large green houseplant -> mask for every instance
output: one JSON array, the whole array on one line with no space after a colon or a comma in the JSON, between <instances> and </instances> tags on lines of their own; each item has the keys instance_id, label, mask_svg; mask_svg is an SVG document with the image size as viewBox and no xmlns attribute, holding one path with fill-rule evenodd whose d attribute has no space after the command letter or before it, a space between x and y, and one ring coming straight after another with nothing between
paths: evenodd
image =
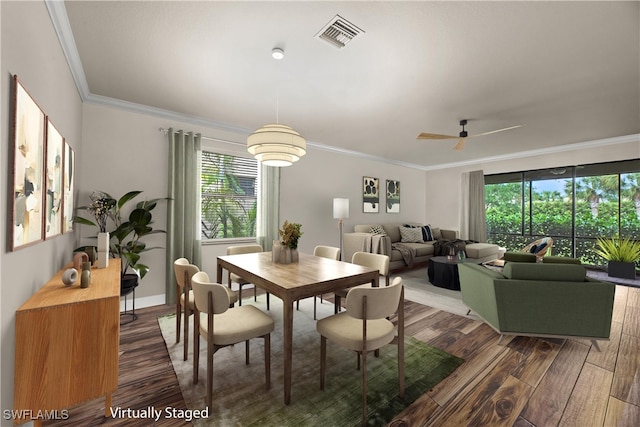
<instances>
[{"instance_id":1,"label":"large green houseplant","mask_svg":"<svg viewBox=\"0 0 640 427\"><path fill-rule=\"evenodd\" d=\"M613 237L611 238L598 238L594 252L608 261L608 275L612 277L617 277L631 279L635 279L635 264L640 258L640 241L634 240L630 238Z\"/></svg>"},{"instance_id":2,"label":"large green houseplant","mask_svg":"<svg viewBox=\"0 0 640 427\"><path fill-rule=\"evenodd\" d=\"M135 190L127 193L117 200L107 193L99 191L91 194L91 205L78 207L94 217L95 222L85 217L77 216L73 219L75 223L97 227L100 232L110 231L110 250L111 256L121 258L121 278L125 277L127 271L131 270L142 279L148 272L150 268L141 261L142 253L159 247L148 247L142 239L152 234L165 233L165 231L153 228L153 222L152 211L161 199L155 199L139 201L129 213L127 219L123 218L123 210L131 200L137 197L143 191ZM86 246L77 249L84 250Z\"/></svg>"}]
</instances>

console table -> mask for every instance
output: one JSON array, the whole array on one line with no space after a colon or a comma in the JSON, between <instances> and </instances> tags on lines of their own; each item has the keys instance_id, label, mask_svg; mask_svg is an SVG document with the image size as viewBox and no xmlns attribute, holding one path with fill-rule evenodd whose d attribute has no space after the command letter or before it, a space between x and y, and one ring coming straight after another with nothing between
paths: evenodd
<instances>
[{"instance_id":1,"label":"console table","mask_svg":"<svg viewBox=\"0 0 640 427\"><path fill-rule=\"evenodd\" d=\"M118 383L120 280L120 259L110 259L109 266L104 269L91 268L91 285L87 288L80 288L80 278L74 285L67 287L62 282L62 273L70 264L60 271L16 311L15 342L14 409L23 416L14 422L21 423L33 419L38 425L44 420L38 414L65 409L101 396L106 397L105 418L110 416L111 394L116 391Z\"/></svg>"}]
</instances>

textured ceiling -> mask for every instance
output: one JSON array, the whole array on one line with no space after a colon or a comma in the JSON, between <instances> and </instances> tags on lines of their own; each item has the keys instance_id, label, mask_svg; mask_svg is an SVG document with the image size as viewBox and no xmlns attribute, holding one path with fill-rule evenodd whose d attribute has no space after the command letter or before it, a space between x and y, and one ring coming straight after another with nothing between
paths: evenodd
<instances>
[{"instance_id":1,"label":"textured ceiling","mask_svg":"<svg viewBox=\"0 0 640 427\"><path fill-rule=\"evenodd\" d=\"M192 116L250 131L275 120L294 127L311 142L426 167L640 133L640 2L234 2L66 1L65 6L89 93ZM341 50L314 37L337 13L365 31ZM525 127L502 133L470 139L462 153L450 150L456 141L417 141L420 131L458 135L460 119L470 119L467 130L473 134L526 123ZM271 58L272 47L285 49L285 59L279 62Z\"/></svg>"}]
</instances>

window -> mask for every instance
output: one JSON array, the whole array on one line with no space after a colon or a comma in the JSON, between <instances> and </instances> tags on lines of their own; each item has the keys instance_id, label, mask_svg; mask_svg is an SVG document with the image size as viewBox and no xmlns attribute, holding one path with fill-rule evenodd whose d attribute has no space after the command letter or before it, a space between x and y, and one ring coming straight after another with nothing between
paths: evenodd
<instances>
[{"instance_id":1,"label":"window","mask_svg":"<svg viewBox=\"0 0 640 427\"><path fill-rule=\"evenodd\" d=\"M207 151L202 151L201 197L201 234L203 240L252 237L256 237L257 186L258 170L257 161L254 159L234 156Z\"/></svg>"},{"instance_id":2,"label":"window","mask_svg":"<svg viewBox=\"0 0 640 427\"><path fill-rule=\"evenodd\" d=\"M604 261L593 253L597 237L610 237L619 235L640 240L640 159L626 161L574 166L485 176L485 198L488 241L515 251L524 247L526 243L548 235L554 239L553 255L576 257L586 264L602 265Z\"/></svg>"}]
</instances>

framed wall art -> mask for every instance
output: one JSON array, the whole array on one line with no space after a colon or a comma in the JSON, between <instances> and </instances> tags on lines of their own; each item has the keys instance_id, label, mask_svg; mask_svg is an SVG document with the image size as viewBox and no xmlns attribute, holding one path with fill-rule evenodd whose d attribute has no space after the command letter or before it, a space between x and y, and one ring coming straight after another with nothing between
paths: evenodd
<instances>
[{"instance_id":1,"label":"framed wall art","mask_svg":"<svg viewBox=\"0 0 640 427\"><path fill-rule=\"evenodd\" d=\"M19 248L43 240L43 213L42 209L44 174L44 146L46 117L44 113L22 85L18 78L14 75L14 116L13 126L14 142L13 147L12 188L11 235L11 251Z\"/></svg>"},{"instance_id":2,"label":"framed wall art","mask_svg":"<svg viewBox=\"0 0 640 427\"><path fill-rule=\"evenodd\" d=\"M368 177L364 176L363 179L363 213L379 213L379 178Z\"/></svg>"},{"instance_id":3,"label":"framed wall art","mask_svg":"<svg viewBox=\"0 0 640 427\"><path fill-rule=\"evenodd\" d=\"M75 190L74 182L75 178L75 153L65 139L64 145L63 166L63 207L62 211L63 215L62 230L63 233L73 231L74 196Z\"/></svg>"},{"instance_id":4,"label":"framed wall art","mask_svg":"<svg viewBox=\"0 0 640 427\"><path fill-rule=\"evenodd\" d=\"M400 213L400 182L396 180L386 180L386 213Z\"/></svg>"},{"instance_id":5,"label":"framed wall art","mask_svg":"<svg viewBox=\"0 0 640 427\"><path fill-rule=\"evenodd\" d=\"M58 235L62 233L62 218L63 178L63 161L64 139L49 119L47 120L46 143L46 163L44 213L45 239Z\"/></svg>"}]
</instances>

